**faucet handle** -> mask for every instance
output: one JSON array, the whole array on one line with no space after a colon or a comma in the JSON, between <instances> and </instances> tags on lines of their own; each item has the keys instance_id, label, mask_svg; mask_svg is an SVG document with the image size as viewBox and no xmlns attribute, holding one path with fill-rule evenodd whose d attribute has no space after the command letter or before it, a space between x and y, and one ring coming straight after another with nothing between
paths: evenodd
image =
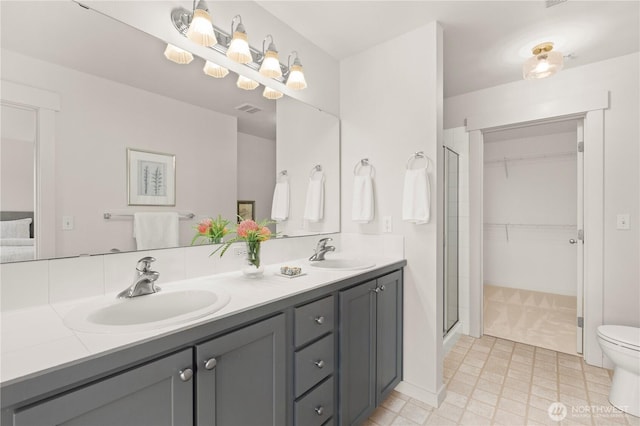
<instances>
[{"instance_id":1,"label":"faucet handle","mask_svg":"<svg viewBox=\"0 0 640 426\"><path fill-rule=\"evenodd\" d=\"M153 262L157 260L153 257L147 256L148 257L144 257L139 260L136 266L136 270L140 272L149 272L150 270L150 266L152 262Z\"/></svg>"},{"instance_id":2,"label":"faucet handle","mask_svg":"<svg viewBox=\"0 0 640 426\"><path fill-rule=\"evenodd\" d=\"M326 246L327 242L332 241L332 238L328 237L327 237L319 240L317 244L317 248L323 248Z\"/></svg>"}]
</instances>

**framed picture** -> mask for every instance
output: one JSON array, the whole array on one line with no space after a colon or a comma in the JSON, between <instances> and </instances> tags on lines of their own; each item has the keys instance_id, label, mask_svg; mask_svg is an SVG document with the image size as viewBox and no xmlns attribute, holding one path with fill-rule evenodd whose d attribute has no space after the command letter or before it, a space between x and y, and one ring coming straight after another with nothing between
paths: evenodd
<instances>
[{"instance_id":1,"label":"framed picture","mask_svg":"<svg viewBox=\"0 0 640 426\"><path fill-rule=\"evenodd\" d=\"M237 206L238 224L242 220L255 220L255 216L254 212L255 206L255 201L237 200Z\"/></svg>"},{"instance_id":2,"label":"framed picture","mask_svg":"<svg viewBox=\"0 0 640 426\"><path fill-rule=\"evenodd\" d=\"M127 150L127 168L128 172L127 176L128 188L128 205L133 206L147 205L164 206L175 206L176 202L175 193L175 155L148 151L137 150L129 148Z\"/></svg>"}]
</instances>

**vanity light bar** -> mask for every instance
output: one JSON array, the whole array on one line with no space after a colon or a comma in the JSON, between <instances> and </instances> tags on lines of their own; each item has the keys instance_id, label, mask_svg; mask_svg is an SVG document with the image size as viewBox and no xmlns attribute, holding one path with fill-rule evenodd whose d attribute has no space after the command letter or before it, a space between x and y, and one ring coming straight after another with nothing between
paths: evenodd
<instances>
[{"instance_id":1,"label":"vanity light bar","mask_svg":"<svg viewBox=\"0 0 640 426\"><path fill-rule=\"evenodd\" d=\"M192 16L192 12L184 8L177 8L172 10L171 17L171 21L178 32L186 38L189 25ZM227 49L232 39L231 35L213 24L214 33L218 43L208 48L210 48L226 56ZM260 61L263 57L262 51L255 48L249 45L250 52L253 60L245 65L254 70L259 71L260 65ZM289 70L287 66L280 63L280 67L284 76L288 74ZM272 79L284 84L285 77L277 77Z\"/></svg>"}]
</instances>

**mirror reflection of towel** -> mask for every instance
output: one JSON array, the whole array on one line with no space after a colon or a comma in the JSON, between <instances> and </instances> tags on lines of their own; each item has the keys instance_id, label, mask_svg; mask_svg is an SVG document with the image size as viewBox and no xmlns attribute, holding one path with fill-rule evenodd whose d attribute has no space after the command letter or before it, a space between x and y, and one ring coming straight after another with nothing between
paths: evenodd
<instances>
[{"instance_id":1,"label":"mirror reflection of towel","mask_svg":"<svg viewBox=\"0 0 640 426\"><path fill-rule=\"evenodd\" d=\"M289 215L289 196L290 192L288 179L283 181L276 183L273 196L272 206L271 219L277 222L281 222L287 220Z\"/></svg>"},{"instance_id":2,"label":"mirror reflection of towel","mask_svg":"<svg viewBox=\"0 0 640 426\"><path fill-rule=\"evenodd\" d=\"M304 219L310 222L319 222L323 219L324 201L324 173L315 173L311 178L310 176L307 190L304 216Z\"/></svg>"},{"instance_id":3,"label":"mirror reflection of towel","mask_svg":"<svg viewBox=\"0 0 640 426\"><path fill-rule=\"evenodd\" d=\"M429 222L430 218L430 184L428 174L425 167L420 169L407 169L405 175L403 195L402 215L402 219L417 224L424 224Z\"/></svg>"},{"instance_id":4,"label":"mirror reflection of towel","mask_svg":"<svg viewBox=\"0 0 640 426\"><path fill-rule=\"evenodd\" d=\"M179 242L179 216L177 212L136 212L134 215L134 235L137 245L137 250L177 247Z\"/></svg>"},{"instance_id":5,"label":"mirror reflection of towel","mask_svg":"<svg viewBox=\"0 0 640 426\"><path fill-rule=\"evenodd\" d=\"M353 189L352 212L352 220L361 223L367 223L373 220L374 216L374 204L373 181L370 175L354 175Z\"/></svg>"}]
</instances>

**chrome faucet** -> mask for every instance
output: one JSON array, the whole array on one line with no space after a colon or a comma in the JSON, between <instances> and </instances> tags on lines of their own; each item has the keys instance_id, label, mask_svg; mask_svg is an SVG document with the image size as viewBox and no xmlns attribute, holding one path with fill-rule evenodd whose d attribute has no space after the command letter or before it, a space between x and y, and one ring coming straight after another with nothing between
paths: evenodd
<instances>
[{"instance_id":1,"label":"chrome faucet","mask_svg":"<svg viewBox=\"0 0 640 426\"><path fill-rule=\"evenodd\" d=\"M309 259L311 261L321 261L325 260L325 253L330 252L336 251L334 246L326 246L327 242L332 241L332 238L323 238L318 241L315 252Z\"/></svg>"},{"instance_id":2,"label":"chrome faucet","mask_svg":"<svg viewBox=\"0 0 640 426\"><path fill-rule=\"evenodd\" d=\"M159 277L160 273L150 270L150 266L156 259L152 257L143 257L138 261L132 285L118 294L116 298L130 298L155 293L161 290L160 288L155 286L155 282Z\"/></svg>"}]
</instances>

